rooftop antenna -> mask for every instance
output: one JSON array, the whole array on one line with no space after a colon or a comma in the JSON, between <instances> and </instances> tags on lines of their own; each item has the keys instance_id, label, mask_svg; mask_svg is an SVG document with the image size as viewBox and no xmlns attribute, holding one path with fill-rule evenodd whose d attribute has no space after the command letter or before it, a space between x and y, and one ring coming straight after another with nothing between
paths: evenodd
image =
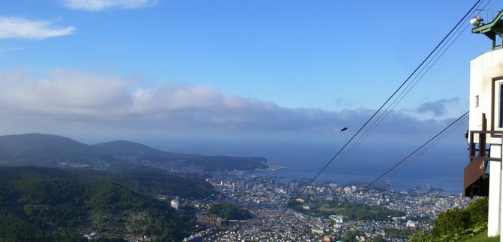
<instances>
[{"instance_id":1,"label":"rooftop antenna","mask_svg":"<svg viewBox=\"0 0 503 242\"><path fill-rule=\"evenodd\" d=\"M479 13L483 11L487 12L486 13L486 18L487 20L494 19L494 13L493 8L484 8L482 9L475 9L475 11L479 11Z\"/></svg>"},{"instance_id":2,"label":"rooftop antenna","mask_svg":"<svg viewBox=\"0 0 503 242\"><path fill-rule=\"evenodd\" d=\"M475 27L472 29L472 33L476 33L483 34L492 40L492 48L493 50L502 48L503 25L503 21L502 19L503 15L503 11L500 11L496 17L492 21L488 23L484 23L483 18L479 16L473 17L469 22Z\"/></svg>"}]
</instances>

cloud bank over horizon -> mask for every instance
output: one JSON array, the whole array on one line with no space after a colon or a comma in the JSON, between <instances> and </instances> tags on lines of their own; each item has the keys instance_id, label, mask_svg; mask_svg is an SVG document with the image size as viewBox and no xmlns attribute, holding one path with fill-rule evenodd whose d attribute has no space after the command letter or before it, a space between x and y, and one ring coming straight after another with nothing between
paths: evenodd
<instances>
[{"instance_id":1,"label":"cloud bank over horizon","mask_svg":"<svg viewBox=\"0 0 503 242\"><path fill-rule=\"evenodd\" d=\"M66 69L53 69L43 78L34 78L21 71L0 72L0 122L3 132L11 130L22 131L24 126L27 132L43 132L61 129L64 134L73 131L84 132L85 128L96 128L85 132L100 134L105 130L111 134L131 130L148 134L154 134L160 130L172 130L182 133L192 133L200 131L207 131L215 133L245 133L262 134L287 133L301 135L333 135L339 133L342 127L349 127L349 132L354 132L376 111L362 108L348 110L330 111L314 108L284 108L272 102L266 102L251 98L224 93L210 86L200 86L171 83L159 86L141 86L139 81L130 78L110 76L99 76ZM395 111L390 113L386 119L375 131L388 134L407 135L417 135L436 128L440 130L448 119L435 119L420 120L409 115ZM428 107L433 110L436 102L444 109L447 101L429 102Z\"/></svg>"}]
</instances>

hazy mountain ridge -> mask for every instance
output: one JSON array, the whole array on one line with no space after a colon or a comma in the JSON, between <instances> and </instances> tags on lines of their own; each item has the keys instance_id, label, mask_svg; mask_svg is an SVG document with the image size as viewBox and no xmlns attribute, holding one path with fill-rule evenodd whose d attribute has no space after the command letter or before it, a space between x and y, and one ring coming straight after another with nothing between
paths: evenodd
<instances>
[{"instance_id":1,"label":"hazy mountain ridge","mask_svg":"<svg viewBox=\"0 0 503 242\"><path fill-rule=\"evenodd\" d=\"M115 140L115 141L100 143L92 145L90 146L104 153L117 156L122 155L128 155L149 154L157 154L170 153L141 144L129 141L123 140Z\"/></svg>"},{"instance_id":2,"label":"hazy mountain ridge","mask_svg":"<svg viewBox=\"0 0 503 242\"><path fill-rule=\"evenodd\" d=\"M267 168L267 159L259 157L206 156L195 154L183 154L163 151L141 144L129 141L121 140L89 145L62 136L32 133L34 134L12 135L0 136L0 165L15 166L74 167L83 167L101 170L117 169L121 170L134 169L141 167L147 167L165 170L174 173L203 173L207 171L228 170L253 170L261 168Z\"/></svg>"},{"instance_id":3,"label":"hazy mountain ridge","mask_svg":"<svg viewBox=\"0 0 503 242\"><path fill-rule=\"evenodd\" d=\"M27 166L44 166L53 167L64 166L63 163L70 163L83 166L92 166L93 161L99 160L99 158L108 158L108 162L116 161L111 157L103 157L91 147L87 145L65 137L60 136L34 133L35 134L12 135L0 136L0 164L8 165Z\"/></svg>"}]
</instances>

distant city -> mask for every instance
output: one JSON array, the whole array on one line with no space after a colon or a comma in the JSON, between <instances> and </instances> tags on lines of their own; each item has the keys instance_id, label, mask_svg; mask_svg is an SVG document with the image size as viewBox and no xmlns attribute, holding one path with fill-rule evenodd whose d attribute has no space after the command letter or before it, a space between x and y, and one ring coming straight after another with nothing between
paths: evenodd
<instances>
[{"instance_id":1,"label":"distant city","mask_svg":"<svg viewBox=\"0 0 503 242\"><path fill-rule=\"evenodd\" d=\"M446 193L439 183L424 183L419 186L411 186L406 179L402 185L409 188L394 190L390 180L386 177L375 185L367 187L369 180L377 176L353 174L339 174L333 177L333 170L328 173L330 180L320 179L313 181L309 176L318 171L319 163L291 162L292 168L272 164L262 157L253 157L188 154L167 152L129 141L115 141L91 145L87 145L65 137L40 134L0 136L0 161L5 195L0 192L1 206L9 216L10 223L27 224L30 232L48 238L84 238L88 240L117 238L117 241L235 241L336 241L349 236L357 236L360 241L407 241L414 232L421 230L431 231L434 221L441 212L455 207L464 208L473 201L459 193ZM142 213L141 219L149 226L136 223L140 216L132 219L131 214ZM6 229L12 239L18 236L18 229ZM162 210L172 216L158 217ZM42 212L41 208L51 208L51 213ZM174 215L179 218L177 223L170 222ZM58 226L51 228L51 221L58 221ZM436 180L440 174L427 174ZM90 182L99 182L100 186L91 186ZM68 190L78 195L65 195ZM308 178L295 179L297 174ZM47 198L39 200L40 192ZM73 204L74 209L68 209L68 204ZM59 214L64 214L72 214L62 218Z\"/></svg>"},{"instance_id":2,"label":"distant city","mask_svg":"<svg viewBox=\"0 0 503 242\"><path fill-rule=\"evenodd\" d=\"M206 229L191 236L185 241L299 241L319 241L326 239L333 241L352 231L362 231L362 238L372 239L379 237L395 242L408 241L408 237L412 232L420 230L431 230L433 221L441 212L454 207L465 208L472 200L459 195L442 195L442 189L435 188L428 184L405 191L395 191L378 188L365 189L365 185L347 185L330 182L317 183L307 186L310 180L296 180L283 183L272 177L243 176L235 173L221 173L208 180L221 194L217 202L223 202L235 204L249 209L256 218L244 222L217 223L205 223ZM383 220L354 220L339 214L332 214L328 216L321 216L310 213L319 202L328 202L332 204L361 204L384 207L391 210L404 212L401 216L387 218ZM304 211L296 211L286 207L288 202L295 198ZM187 200L188 205L203 208L208 204L193 204ZM302 194L298 193L303 190Z\"/></svg>"}]
</instances>

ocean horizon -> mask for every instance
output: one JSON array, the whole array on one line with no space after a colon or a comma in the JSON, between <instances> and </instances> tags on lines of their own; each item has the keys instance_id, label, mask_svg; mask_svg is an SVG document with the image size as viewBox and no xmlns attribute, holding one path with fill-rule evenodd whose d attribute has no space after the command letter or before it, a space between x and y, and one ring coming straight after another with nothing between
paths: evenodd
<instances>
[{"instance_id":1,"label":"ocean horizon","mask_svg":"<svg viewBox=\"0 0 503 242\"><path fill-rule=\"evenodd\" d=\"M342 153L333 160L335 155L342 145L328 142L314 142L300 141L285 143L275 142L223 143L216 142L194 143L170 143L168 150L179 152L195 152L207 155L254 156L267 158L269 166L284 168L273 171L257 171L252 173L258 176L275 176L281 181L286 181L300 179L312 179L326 166L327 166L314 182L334 182L342 185L353 183L367 184L373 181L400 162L402 163L374 184L374 186L383 187L389 182L388 190L405 191L411 188L418 187L428 184L435 188L443 189L445 194L453 194L458 195L463 192L463 171L469 161L466 143L462 138L454 142L435 146L420 154L402 162L402 160L415 150L417 145L394 143L382 143L364 144L349 153Z\"/></svg>"},{"instance_id":2,"label":"ocean horizon","mask_svg":"<svg viewBox=\"0 0 503 242\"><path fill-rule=\"evenodd\" d=\"M377 187L395 191L406 191L413 188L422 187L428 185L434 188L443 190L442 194L447 195L458 195L463 192L463 182L462 177L457 176L445 177L427 176L423 177L417 176L409 176L406 174L399 174L388 176L378 179L380 175L339 173L335 172L323 172L315 179L314 183L319 183L332 182L341 185L351 185L356 184L367 185L375 181L371 187ZM250 172L249 175L276 177L281 182L285 182L302 179L312 180L319 171L312 170L308 171L304 169L300 170L294 167L290 167L272 171L262 171Z\"/></svg>"},{"instance_id":3,"label":"ocean horizon","mask_svg":"<svg viewBox=\"0 0 503 242\"><path fill-rule=\"evenodd\" d=\"M290 155L280 154L269 156L269 165L275 167L281 167L281 169L270 171L259 171L252 173L258 176L275 176L281 181L287 181L301 179L312 179L317 176L314 182L334 182L341 185L350 184L369 184L373 182L373 187L385 187L390 190L401 191L406 191L412 188L421 187L426 184L434 188L442 189L444 195L458 195L463 192L463 174L464 168L468 162L468 155L463 148L446 154L442 148L430 150L420 156L401 161L407 156L406 152L392 154L379 152L379 149L371 149L366 152L344 158L331 160L333 156L333 152L306 152L301 150L291 151ZM386 172L400 162L402 163L387 173ZM385 173L384 177L378 178Z\"/></svg>"}]
</instances>

